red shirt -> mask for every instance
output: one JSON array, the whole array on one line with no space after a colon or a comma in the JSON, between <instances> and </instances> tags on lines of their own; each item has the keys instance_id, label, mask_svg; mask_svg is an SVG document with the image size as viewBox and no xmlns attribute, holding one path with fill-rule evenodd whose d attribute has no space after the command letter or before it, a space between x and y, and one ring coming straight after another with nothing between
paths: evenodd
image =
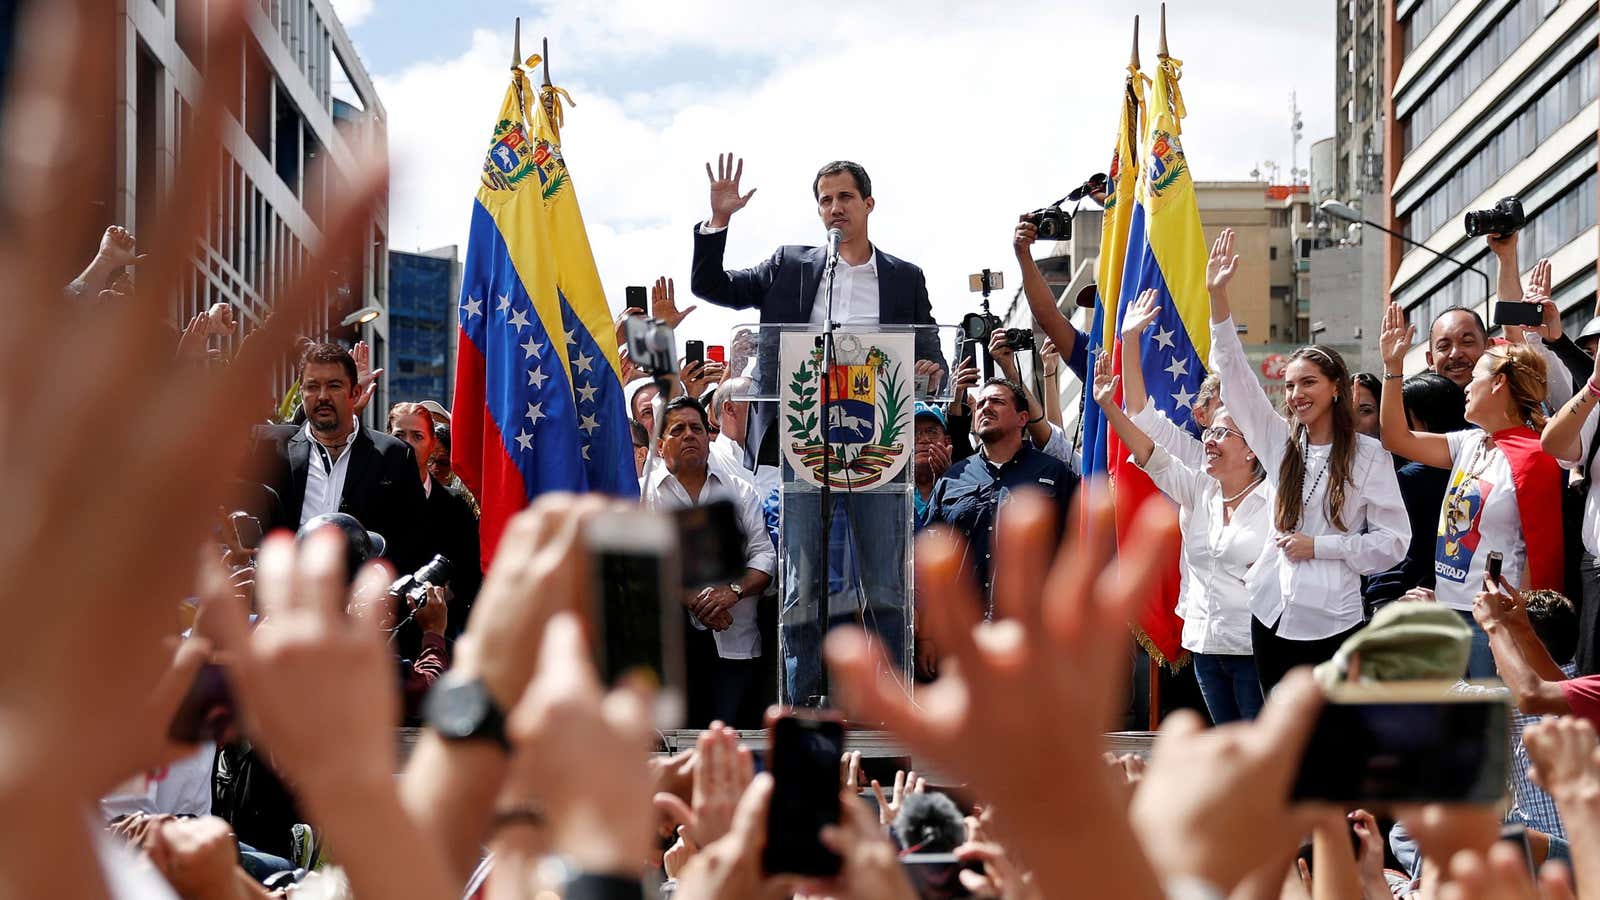
<instances>
[{"instance_id":1,"label":"red shirt","mask_svg":"<svg viewBox=\"0 0 1600 900\"><path fill-rule=\"evenodd\" d=\"M1589 720L1596 728L1600 728L1600 675L1591 675L1570 679L1560 682L1560 687L1573 715Z\"/></svg>"}]
</instances>

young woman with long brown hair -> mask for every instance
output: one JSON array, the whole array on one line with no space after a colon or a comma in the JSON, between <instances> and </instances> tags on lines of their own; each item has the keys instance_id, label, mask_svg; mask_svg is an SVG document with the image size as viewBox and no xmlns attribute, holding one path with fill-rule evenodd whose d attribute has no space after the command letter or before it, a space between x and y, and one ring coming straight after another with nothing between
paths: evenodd
<instances>
[{"instance_id":1,"label":"young woman with long brown hair","mask_svg":"<svg viewBox=\"0 0 1600 900\"><path fill-rule=\"evenodd\" d=\"M1238 269L1232 229L1225 229L1212 246L1207 268L1212 317L1211 369L1221 377L1223 402L1263 465L1273 494L1273 530L1250 574L1253 647L1264 693L1295 666L1325 661L1364 623L1360 577L1388 569L1403 558L1412 533L1390 457L1377 440L1357 433L1353 385L1349 369L1335 349L1314 344L1292 352L1285 370L1286 419L1272 405L1245 356L1231 313L1226 287Z\"/></svg>"}]
</instances>

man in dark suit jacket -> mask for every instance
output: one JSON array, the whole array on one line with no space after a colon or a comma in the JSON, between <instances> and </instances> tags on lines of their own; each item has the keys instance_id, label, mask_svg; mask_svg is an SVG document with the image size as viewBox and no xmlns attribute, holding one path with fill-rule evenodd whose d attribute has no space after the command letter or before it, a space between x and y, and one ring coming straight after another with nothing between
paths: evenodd
<instances>
[{"instance_id":1,"label":"man in dark suit jacket","mask_svg":"<svg viewBox=\"0 0 1600 900\"><path fill-rule=\"evenodd\" d=\"M925 279L919 267L876 249L868 237L868 219L875 206L869 177L861 165L846 161L827 163L817 174L812 187L822 226L840 231L830 311L825 279L827 248L782 246L768 259L748 270L724 270L723 256L728 222L755 192L739 193L742 161L720 156L716 174L707 163L712 214L696 231L690 290L710 303L735 308L758 308L762 324L822 324L829 319L842 326L935 325ZM823 634L832 626L856 620L878 631L899 666L908 659L905 623L909 599L904 574L905 554L911 540L911 521L900 495L863 493L833 507L834 525L826 554L817 539L786 537L782 555L788 575L779 607L784 649L782 702L805 706L827 701L827 686L819 655ZM759 464L779 465L775 403L752 404L745 446ZM923 328L915 334L915 373L937 391L948 371L935 328ZM759 393L777 392L778 329L765 328L758 340L755 379ZM804 523L820 522L824 514L813 493L801 492L781 497L785 518Z\"/></svg>"},{"instance_id":2,"label":"man in dark suit jacket","mask_svg":"<svg viewBox=\"0 0 1600 900\"><path fill-rule=\"evenodd\" d=\"M360 426L353 411L358 389L354 360L346 350L334 344L313 344L302 359L300 377L305 426L260 426L255 430L254 477L277 492L282 501L283 520L263 523L268 529L282 527L292 531L311 518L322 513L345 512L355 517L364 527L383 536L387 545L384 555L401 572L411 571L422 562L420 530L425 514L425 500L416 460L408 444L381 432Z\"/></svg>"},{"instance_id":3,"label":"man in dark suit jacket","mask_svg":"<svg viewBox=\"0 0 1600 900\"><path fill-rule=\"evenodd\" d=\"M696 228L691 277L691 292L711 303L732 308L757 308L763 324L822 324L827 317L824 278L828 253L825 247L781 246L770 258L749 269L725 270L723 258L729 220L756 192L738 193L743 161L720 156L716 175L707 163L712 215ZM935 325L923 271L915 265L878 250L868 238L868 217L875 206L869 176L859 164L838 160L822 167L812 185L823 227L840 229L839 260L835 273L832 319L842 325ZM917 331L915 373L929 378L932 391L942 384L948 369L934 328ZM776 410L772 403L761 403L753 411L746 447L776 466L774 421ZM758 342L755 378L758 393L775 393L777 385L778 330L764 328Z\"/></svg>"}]
</instances>

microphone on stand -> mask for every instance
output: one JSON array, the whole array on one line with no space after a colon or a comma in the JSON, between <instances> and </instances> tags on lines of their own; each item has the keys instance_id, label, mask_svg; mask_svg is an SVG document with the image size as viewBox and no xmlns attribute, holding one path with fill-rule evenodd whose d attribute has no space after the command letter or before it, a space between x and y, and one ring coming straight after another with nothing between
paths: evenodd
<instances>
[{"instance_id":1,"label":"microphone on stand","mask_svg":"<svg viewBox=\"0 0 1600 900\"><path fill-rule=\"evenodd\" d=\"M838 258L839 246L842 239L842 232L839 228L835 227L829 229L827 233L827 266L831 269L836 263Z\"/></svg>"}]
</instances>

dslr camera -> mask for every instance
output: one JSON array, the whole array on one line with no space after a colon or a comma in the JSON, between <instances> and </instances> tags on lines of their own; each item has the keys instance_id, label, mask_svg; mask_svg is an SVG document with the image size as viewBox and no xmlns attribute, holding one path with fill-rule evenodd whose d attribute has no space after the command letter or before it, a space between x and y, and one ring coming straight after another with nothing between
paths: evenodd
<instances>
[{"instance_id":1,"label":"dslr camera","mask_svg":"<svg viewBox=\"0 0 1600 900\"><path fill-rule=\"evenodd\" d=\"M1036 240L1055 241L1069 240L1072 236L1072 215L1061 210L1059 202L1024 215L1022 219L1036 227Z\"/></svg>"},{"instance_id":2,"label":"dslr camera","mask_svg":"<svg viewBox=\"0 0 1600 900\"><path fill-rule=\"evenodd\" d=\"M1526 224L1526 219L1522 205L1517 197L1508 197L1501 200L1490 209L1469 211L1465 215L1465 230L1467 235L1472 237L1488 235L1504 236L1514 233Z\"/></svg>"},{"instance_id":3,"label":"dslr camera","mask_svg":"<svg viewBox=\"0 0 1600 900\"><path fill-rule=\"evenodd\" d=\"M432 558L415 572L401 576L389 587L389 592L392 596L409 600L413 606L419 608L427 604L428 588L446 586L450 580L454 567L443 554L435 554Z\"/></svg>"},{"instance_id":4,"label":"dslr camera","mask_svg":"<svg viewBox=\"0 0 1600 900\"><path fill-rule=\"evenodd\" d=\"M963 316L960 325L963 334L964 340L977 342L986 347L993 332L1002 327L1002 320L997 315L973 312Z\"/></svg>"},{"instance_id":5,"label":"dslr camera","mask_svg":"<svg viewBox=\"0 0 1600 900\"><path fill-rule=\"evenodd\" d=\"M1022 328L1008 328L1003 331L1005 344L1015 351L1030 351L1035 349L1035 337L1032 329Z\"/></svg>"},{"instance_id":6,"label":"dslr camera","mask_svg":"<svg viewBox=\"0 0 1600 900\"><path fill-rule=\"evenodd\" d=\"M639 316L630 316L624 320L626 343L630 359L652 377L660 377L676 373L677 365L674 353L675 338L673 329L661 320Z\"/></svg>"}]
</instances>

